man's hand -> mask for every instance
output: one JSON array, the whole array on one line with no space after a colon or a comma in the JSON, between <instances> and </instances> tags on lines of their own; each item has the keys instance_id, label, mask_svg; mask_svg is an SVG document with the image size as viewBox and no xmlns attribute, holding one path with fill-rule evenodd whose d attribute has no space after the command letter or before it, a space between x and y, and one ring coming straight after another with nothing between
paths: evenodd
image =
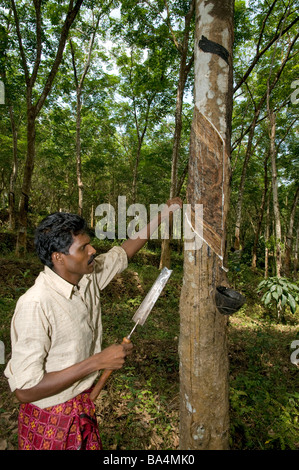
<instances>
[{"instance_id":1,"label":"man's hand","mask_svg":"<svg viewBox=\"0 0 299 470\"><path fill-rule=\"evenodd\" d=\"M104 349L99 353L94 356L97 366L97 370L105 369L116 370L121 368L124 364L127 355L131 355L133 347L132 343L127 343L125 344L114 344Z\"/></svg>"},{"instance_id":2,"label":"man's hand","mask_svg":"<svg viewBox=\"0 0 299 470\"><path fill-rule=\"evenodd\" d=\"M18 389L14 392L19 401L24 403L33 402L59 393L69 387L76 382L86 377L90 374L99 370L104 369L116 370L121 368L125 361L126 356L132 353L133 346L131 342L127 344L115 344L92 356L74 365L60 371L56 371L45 373L41 381L33 387L26 389Z\"/></svg>"},{"instance_id":3,"label":"man's hand","mask_svg":"<svg viewBox=\"0 0 299 470\"><path fill-rule=\"evenodd\" d=\"M172 217L173 212L183 207L182 206L182 202L180 198L176 197L168 200L165 206L161 212L151 221L144 228L139 231L133 239L127 239L121 246L126 252L129 259L140 250L146 243L149 239L152 233L154 233L164 219L168 218L169 216Z\"/></svg>"}]
</instances>

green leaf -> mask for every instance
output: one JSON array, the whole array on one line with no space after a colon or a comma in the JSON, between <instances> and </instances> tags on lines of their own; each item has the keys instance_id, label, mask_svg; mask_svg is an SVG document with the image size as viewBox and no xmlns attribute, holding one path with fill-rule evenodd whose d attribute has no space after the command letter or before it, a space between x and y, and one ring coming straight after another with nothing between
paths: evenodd
<instances>
[{"instance_id":1,"label":"green leaf","mask_svg":"<svg viewBox=\"0 0 299 470\"><path fill-rule=\"evenodd\" d=\"M271 302L271 296L272 298L271 292L268 292L266 295L265 299L264 304L267 305Z\"/></svg>"},{"instance_id":2,"label":"green leaf","mask_svg":"<svg viewBox=\"0 0 299 470\"><path fill-rule=\"evenodd\" d=\"M282 287L279 285L278 285L276 290L278 294L278 295L280 298L283 292Z\"/></svg>"},{"instance_id":3,"label":"green leaf","mask_svg":"<svg viewBox=\"0 0 299 470\"><path fill-rule=\"evenodd\" d=\"M281 299L281 303L282 307L285 306L287 300L287 296L283 294L282 293Z\"/></svg>"},{"instance_id":4,"label":"green leaf","mask_svg":"<svg viewBox=\"0 0 299 470\"><path fill-rule=\"evenodd\" d=\"M273 291L275 292L272 292L272 296L277 302L279 298L280 297L277 291Z\"/></svg>"},{"instance_id":5,"label":"green leaf","mask_svg":"<svg viewBox=\"0 0 299 470\"><path fill-rule=\"evenodd\" d=\"M297 306L294 298L289 292L288 295L288 300L292 313L294 314L296 310L296 306Z\"/></svg>"},{"instance_id":6,"label":"green leaf","mask_svg":"<svg viewBox=\"0 0 299 470\"><path fill-rule=\"evenodd\" d=\"M263 287L266 283L268 281L264 280L259 283L258 287Z\"/></svg>"}]
</instances>

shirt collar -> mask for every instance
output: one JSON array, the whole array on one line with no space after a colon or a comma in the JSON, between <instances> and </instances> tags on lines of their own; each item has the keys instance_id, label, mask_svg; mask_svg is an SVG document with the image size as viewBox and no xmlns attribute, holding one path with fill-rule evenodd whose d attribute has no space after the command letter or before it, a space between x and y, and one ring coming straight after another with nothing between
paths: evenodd
<instances>
[{"instance_id":1,"label":"shirt collar","mask_svg":"<svg viewBox=\"0 0 299 470\"><path fill-rule=\"evenodd\" d=\"M78 288L78 287L72 284L64 279L47 266L44 267L44 272L46 276L46 278L50 281L51 285L52 288L60 293L67 298L71 298L72 294L79 289Z\"/></svg>"}]
</instances>

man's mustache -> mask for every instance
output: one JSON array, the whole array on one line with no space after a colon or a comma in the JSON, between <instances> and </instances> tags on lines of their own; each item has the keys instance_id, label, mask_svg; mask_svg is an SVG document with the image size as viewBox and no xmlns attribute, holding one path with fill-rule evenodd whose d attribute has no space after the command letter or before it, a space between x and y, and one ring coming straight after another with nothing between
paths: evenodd
<instances>
[{"instance_id":1,"label":"man's mustache","mask_svg":"<svg viewBox=\"0 0 299 470\"><path fill-rule=\"evenodd\" d=\"M92 262L95 258L97 255L95 254L97 253L93 254L90 258L88 262L88 265L92 263Z\"/></svg>"}]
</instances>

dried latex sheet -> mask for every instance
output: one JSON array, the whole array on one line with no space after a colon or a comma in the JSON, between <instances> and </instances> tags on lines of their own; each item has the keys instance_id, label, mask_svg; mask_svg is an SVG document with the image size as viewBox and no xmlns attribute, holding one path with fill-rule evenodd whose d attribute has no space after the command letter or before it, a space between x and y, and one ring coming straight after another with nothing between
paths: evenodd
<instances>
[{"instance_id":1,"label":"dried latex sheet","mask_svg":"<svg viewBox=\"0 0 299 470\"><path fill-rule=\"evenodd\" d=\"M194 220L195 214L194 210L195 204L202 204L203 210L203 216L201 221L202 229L198 234L202 239L216 254L220 258L223 268L223 253L224 217L224 174L226 153L224 140L215 127L195 106L193 122L191 133L191 151L189 167L188 201L191 206L191 220L187 219L187 223L193 228L198 225L198 221Z\"/></svg>"}]
</instances>

